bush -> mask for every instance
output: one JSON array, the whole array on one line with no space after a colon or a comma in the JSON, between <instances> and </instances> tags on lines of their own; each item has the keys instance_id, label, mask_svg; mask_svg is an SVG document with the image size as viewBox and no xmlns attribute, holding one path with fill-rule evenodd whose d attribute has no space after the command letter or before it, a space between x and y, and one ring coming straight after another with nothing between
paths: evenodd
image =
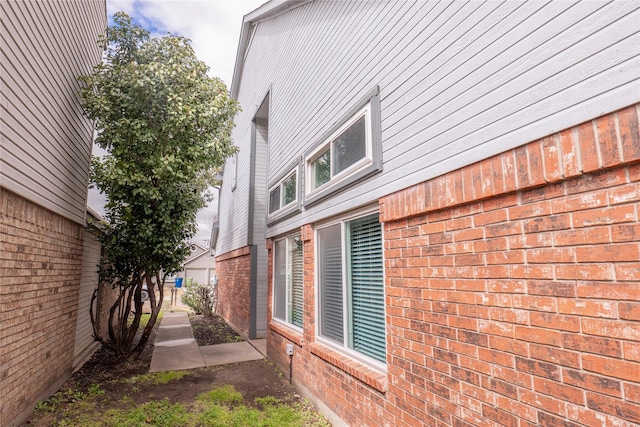
<instances>
[{"instance_id":1,"label":"bush","mask_svg":"<svg viewBox=\"0 0 640 427\"><path fill-rule=\"evenodd\" d=\"M204 315L210 317L214 315L216 310L216 286L212 284L199 284L196 280L191 283L184 286L184 292L182 298L182 302L193 310L196 315Z\"/></svg>"}]
</instances>

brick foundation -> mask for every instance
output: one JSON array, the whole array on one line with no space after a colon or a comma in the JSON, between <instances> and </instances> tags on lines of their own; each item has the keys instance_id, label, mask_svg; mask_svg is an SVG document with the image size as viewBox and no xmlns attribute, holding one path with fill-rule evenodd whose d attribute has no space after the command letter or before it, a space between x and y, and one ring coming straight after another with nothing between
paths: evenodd
<instances>
[{"instance_id":1,"label":"brick foundation","mask_svg":"<svg viewBox=\"0 0 640 427\"><path fill-rule=\"evenodd\" d=\"M48 397L47 392L55 391L61 382L70 375L73 360L78 294L80 285L83 226L57 215L4 189L0 189L0 301L0 376L2 395L0 425L9 426L30 414L38 398Z\"/></svg>"},{"instance_id":2,"label":"brick foundation","mask_svg":"<svg viewBox=\"0 0 640 427\"><path fill-rule=\"evenodd\" d=\"M283 353L287 343L294 342L293 379L348 425L437 426L628 426L640 423L640 133L637 107L629 107L380 199L380 216L384 226L385 281L387 325L387 374L379 373L315 342L314 242L312 226L302 227L305 256L305 310L303 334L269 319L268 354L287 373L289 358Z\"/></svg>"},{"instance_id":3,"label":"brick foundation","mask_svg":"<svg viewBox=\"0 0 640 427\"><path fill-rule=\"evenodd\" d=\"M218 277L218 284L217 295L218 299L217 308L217 312L226 320L228 324L246 339L249 337L250 329L250 278L251 258L250 247L248 246L227 253L223 255L216 257L216 273Z\"/></svg>"}]
</instances>

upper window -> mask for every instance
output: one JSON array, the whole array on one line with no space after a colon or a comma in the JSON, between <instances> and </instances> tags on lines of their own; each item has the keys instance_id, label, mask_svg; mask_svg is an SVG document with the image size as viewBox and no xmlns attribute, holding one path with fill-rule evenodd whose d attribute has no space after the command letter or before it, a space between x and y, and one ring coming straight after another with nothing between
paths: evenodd
<instances>
[{"instance_id":1,"label":"upper window","mask_svg":"<svg viewBox=\"0 0 640 427\"><path fill-rule=\"evenodd\" d=\"M308 205L358 180L378 171L382 168L381 156L379 99L377 87L333 129L307 152L305 156L306 181L305 194L305 204Z\"/></svg>"},{"instance_id":2,"label":"upper window","mask_svg":"<svg viewBox=\"0 0 640 427\"><path fill-rule=\"evenodd\" d=\"M377 212L366 216L348 220L317 228L316 240L317 244L316 260L317 264L318 296L318 335L332 344L353 350L365 360L378 364L386 362L386 352L382 242L382 229Z\"/></svg>"},{"instance_id":3,"label":"upper window","mask_svg":"<svg viewBox=\"0 0 640 427\"><path fill-rule=\"evenodd\" d=\"M290 324L302 328L303 320L303 245L299 234L275 241L274 245L273 304L273 317Z\"/></svg>"},{"instance_id":4,"label":"upper window","mask_svg":"<svg viewBox=\"0 0 640 427\"><path fill-rule=\"evenodd\" d=\"M308 160L308 169L310 177L308 191L310 193L345 175L350 171L371 162L370 133L367 125L370 121L370 112L368 106L357 112L355 117L350 120L330 136L326 144L321 146Z\"/></svg>"},{"instance_id":5,"label":"upper window","mask_svg":"<svg viewBox=\"0 0 640 427\"><path fill-rule=\"evenodd\" d=\"M293 172L281 180L269 189L269 215L273 214L287 207L297 201L297 167Z\"/></svg>"}]
</instances>

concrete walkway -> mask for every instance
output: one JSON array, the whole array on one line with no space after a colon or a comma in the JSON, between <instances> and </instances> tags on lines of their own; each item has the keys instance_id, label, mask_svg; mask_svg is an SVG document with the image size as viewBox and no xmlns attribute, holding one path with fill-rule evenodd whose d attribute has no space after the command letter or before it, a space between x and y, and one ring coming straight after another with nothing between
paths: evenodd
<instances>
[{"instance_id":1,"label":"concrete walkway","mask_svg":"<svg viewBox=\"0 0 640 427\"><path fill-rule=\"evenodd\" d=\"M262 359L266 356L266 339L199 347L194 337L187 313L183 312L165 313L158 328L154 346L150 368L150 372L156 372L189 369Z\"/></svg>"}]
</instances>

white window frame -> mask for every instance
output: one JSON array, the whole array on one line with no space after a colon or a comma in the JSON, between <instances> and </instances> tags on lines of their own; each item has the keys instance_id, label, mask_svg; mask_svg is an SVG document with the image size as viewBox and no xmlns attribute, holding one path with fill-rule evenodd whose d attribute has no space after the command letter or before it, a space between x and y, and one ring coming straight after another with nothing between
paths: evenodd
<instances>
[{"instance_id":1,"label":"white window frame","mask_svg":"<svg viewBox=\"0 0 640 427\"><path fill-rule=\"evenodd\" d=\"M348 347L349 328L352 328L351 321L349 314L349 299L347 262L346 237L347 222L373 214L379 213L378 209L369 208L356 211L347 215L314 226L314 276L315 298L315 312L317 316L315 324L315 331L316 341L335 350L345 354L349 357L368 365L378 370L387 372L387 364ZM319 268L319 244L318 231L337 224L341 224L341 230L342 282L343 296L342 307L344 319L343 320L343 329L344 345L321 335L321 322L320 318L322 311L320 297ZM384 303L385 311L384 315L385 321L385 337L387 328L386 319L386 303ZM382 243L384 249L384 227L382 227ZM384 270L384 251L383 254L383 284L385 275ZM386 301L386 293L383 285L384 300Z\"/></svg>"},{"instance_id":2,"label":"white window frame","mask_svg":"<svg viewBox=\"0 0 640 427\"><path fill-rule=\"evenodd\" d=\"M292 269L291 261L289 256L290 250L289 251L290 239L292 239L297 242L301 242L301 235L299 232L290 234L274 240L273 245L273 269L272 273L273 281L272 304L272 320L285 325L302 333L303 328L293 323L293 306ZM286 294L285 303L285 319L282 319L276 316L276 276L276 270L278 267L276 264L276 243L285 241L285 265L286 277L285 290ZM304 317L304 306L302 309ZM303 262L303 269L304 267L304 260ZM302 291L304 292L304 285Z\"/></svg>"},{"instance_id":3,"label":"white window frame","mask_svg":"<svg viewBox=\"0 0 640 427\"><path fill-rule=\"evenodd\" d=\"M270 218L280 215L287 210L298 206L299 194L299 179L298 168L296 167L276 183L269 188L267 196L268 200L268 204L267 209L269 219ZM283 205L284 199L283 183L292 177L295 176L296 182L295 186L296 192L294 200L293 200L286 205ZM280 207L272 212L271 211L271 192L280 186Z\"/></svg>"},{"instance_id":4,"label":"white window frame","mask_svg":"<svg viewBox=\"0 0 640 427\"><path fill-rule=\"evenodd\" d=\"M373 163L372 131L371 128L371 105L369 103L358 111L347 121L335 131L328 136L324 141L305 158L306 176L308 177L306 184L306 194L311 197L315 194L323 191L339 183L348 177L365 168ZM333 150L335 140L362 117L365 117L365 142L366 152L365 157L359 160L341 172L334 174ZM329 149L330 166L331 170L329 181L313 189L314 182L314 178L313 163L323 154Z\"/></svg>"},{"instance_id":5,"label":"white window frame","mask_svg":"<svg viewBox=\"0 0 640 427\"><path fill-rule=\"evenodd\" d=\"M306 208L325 199L330 196L363 180L383 170L381 130L381 116L379 88L376 86L349 110L342 118L314 143L310 147L304 154L302 160L304 168L304 184L302 197L302 206ZM365 156L339 173L335 173L335 165L332 158L333 153L329 152L331 173L329 181L313 189L315 176L312 164L328 150L331 151L337 138L362 117L364 117L365 136Z\"/></svg>"}]
</instances>

